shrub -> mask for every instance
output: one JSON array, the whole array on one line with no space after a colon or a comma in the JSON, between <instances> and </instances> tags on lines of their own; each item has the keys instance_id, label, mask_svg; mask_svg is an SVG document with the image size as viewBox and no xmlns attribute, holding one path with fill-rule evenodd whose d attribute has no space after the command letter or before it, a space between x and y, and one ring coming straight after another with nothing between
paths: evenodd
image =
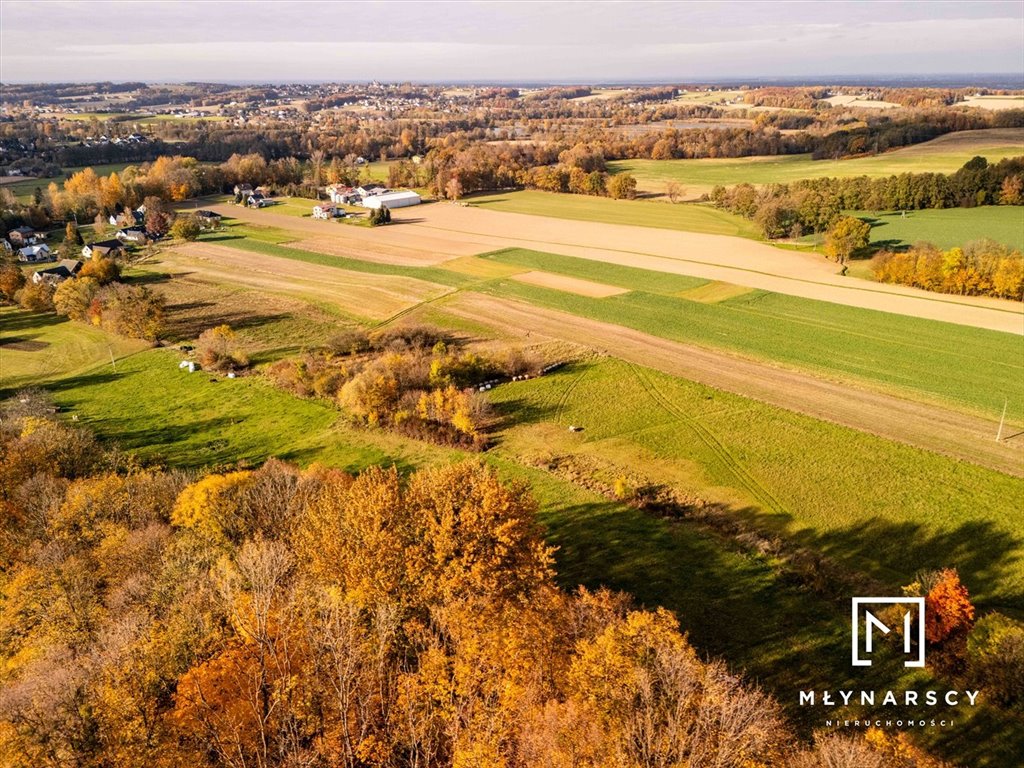
<instances>
[{"instance_id":1,"label":"shrub","mask_svg":"<svg viewBox=\"0 0 1024 768\"><path fill-rule=\"evenodd\" d=\"M248 367L250 362L248 356L240 348L236 333L227 325L221 325L204 331L198 338L196 347L202 366L207 369L224 372L240 370Z\"/></svg>"}]
</instances>

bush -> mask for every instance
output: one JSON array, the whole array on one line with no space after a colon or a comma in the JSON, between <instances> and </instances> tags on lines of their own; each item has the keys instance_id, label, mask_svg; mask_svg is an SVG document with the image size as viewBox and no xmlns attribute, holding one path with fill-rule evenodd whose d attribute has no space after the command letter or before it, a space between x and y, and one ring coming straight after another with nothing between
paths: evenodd
<instances>
[{"instance_id":1,"label":"bush","mask_svg":"<svg viewBox=\"0 0 1024 768\"><path fill-rule=\"evenodd\" d=\"M235 371L248 367L250 362L248 357L240 348L236 333L227 325L221 325L204 331L198 338L196 347L202 366L207 369L224 372Z\"/></svg>"},{"instance_id":2,"label":"bush","mask_svg":"<svg viewBox=\"0 0 1024 768\"><path fill-rule=\"evenodd\" d=\"M339 332L331 336L324 346L324 350L335 355L353 355L368 351L370 347L370 342L368 336L365 332L357 330Z\"/></svg>"},{"instance_id":3,"label":"bush","mask_svg":"<svg viewBox=\"0 0 1024 768\"><path fill-rule=\"evenodd\" d=\"M386 328L371 334L368 340L372 349L379 350L431 349L440 341L445 341L446 335L444 331L434 326L425 325L402 325Z\"/></svg>"}]
</instances>

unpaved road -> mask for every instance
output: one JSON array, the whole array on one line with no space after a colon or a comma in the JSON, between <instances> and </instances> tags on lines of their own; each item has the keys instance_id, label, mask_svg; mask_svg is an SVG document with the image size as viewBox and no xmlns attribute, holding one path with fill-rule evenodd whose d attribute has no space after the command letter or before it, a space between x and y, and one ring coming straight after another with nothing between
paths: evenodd
<instances>
[{"instance_id":1,"label":"unpaved road","mask_svg":"<svg viewBox=\"0 0 1024 768\"><path fill-rule=\"evenodd\" d=\"M814 254L790 251L740 238L500 212L443 203L394 210L395 224L373 230L222 204L208 206L227 216L301 233L310 249L323 237L338 241L338 246L324 251L356 255L373 261L434 264L453 258L509 247L521 247L666 272L693 276L812 299L1024 335L1024 304L996 299L950 296L837 275L835 265ZM313 240L306 233L317 233Z\"/></svg>"},{"instance_id":2,"label":"unpaved road","mask_svg":"<svg viewBox=\"0 0 1024 768\"><path fill-rule=\"evenodd\" d=\"M444 302L445 311L515 334L530 333L589 346L614 357L803 414L960 459L1024 478L1024 435L996 443L997 422L783 368L664 339L633 330L519 302L462 291ZM1004 435L1020 433L1021 427L1006 425Z\"/></svg>"}]
</instances>

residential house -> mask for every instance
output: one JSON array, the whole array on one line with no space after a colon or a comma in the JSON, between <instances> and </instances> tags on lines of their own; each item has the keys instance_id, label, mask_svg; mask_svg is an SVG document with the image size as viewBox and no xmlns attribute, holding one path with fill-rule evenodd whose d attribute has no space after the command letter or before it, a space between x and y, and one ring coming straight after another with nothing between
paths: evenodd
<instances>
[{"instance_id":1,"label":"residential house","mask_svg":"<svg viewBox=\"0 0 1024 768\"><path fill-rule=\"evenodd\" d=\"M38 234L36 230L27 226L21 226L12 230L8 233L8 237L13 245L18 246L31 245L36 243L38 239Z\"/></svg>"},{"instance_id":2,"label":"residential house","mask_svg":"<svg viewBox=\"0 0 1024 768\"><path fill-rule=\"evenodd\" d=\"M373 183L358 187L355 191L361 198L365 198L386 193L389 191L385 186Z\"/></svg>"},{"instance_id":3,"label":"residential house","mask_svg":"<svg viewBox=\"0 0 1024 768\"><path fill-rule=\"evenodd\" d=\"M236 184L233 189L233 191L236 196L241 195L243 199L244 199L251 195L254 191L251 185L247 184Z\"/></svg>"},{"instance_id":4,"label":"residential house","mask_svg":"<svg viewBox=\"0 0 1024 768\"><path fill-rule=\"evenodd\" d=\"M146 244L150 238L144 226L132 226L125 227L117 231L116 236L121 241L142 245Z\"/></svg>"},{"instance_id":5,"label":"residential house","mask_svg":"<svg viewBox=\"0 0 1024 768\"><path fill-rule=\"evenodd\" d=\"M70 259L63 259L56 266L42 270L38 270L33 274L32 281L35 283L41 283L45 282L54 285L58 284L68 279L75 277L81 269L83 265L81 261Z\"/></svg>"},{"instance_id":6,"label":"residential house","mask_svg":"<svg viewBox=\"0 0 1024 768\"><path fill-rule=\"evenodd\" d=\"M215 212L207 210L198 210L193 214L202 227L215 228L220 225L222 217Z\"/></svg>"},{"instance_id":7,"label":"residential house","mask_svg":"<svg viewBox=\"0 0 1024 768\"><path fill-rule=\"evenodd\" d=\"M346 215L345 211L333 204L323 202L313 207L312 212L313 218L326 220L333 218L343 217Z\"/></svg>"},{"instance_id":8,"label":"residential house","mask_svg":"<svg viewBox=\"0 0 1024 768\"><path fill-rule=\"evenodd\" d=\"M143 224L145 217L145 211L144 206L140 206L140 209L132 211L129 210L119 215L113 215L109 216L108 221L111 226L122 226L129 227Z\"/></svg>"},{"instance_id":9,"label":"residential house","mask_svg":"<svg viewBox=\"0 0 1024 768\"><path fill-rule=\"evenodd\" d=\"M82 250L82 255L86 258L91 258L95 255L106 256L112 258L123 254L125 249L121 241L116 239L110 239L89 244L84 246Z\"/></svg>"},{"instance_id":10,"label":"residential house","mask_svg":"<svg viewBox=\"0 0 1024 768\"><path fill-rule=\"evenodd\" d=\"M326 187L326 193L332 202L338 204L355 204L360 198L359 194L352 188L345 185L338 184Z\"/></svg>"},{"instance_id":11,"label":"residential house","mask_svg":"<svg viewBox=\"0 0 1024 768\"><path fill-rule=\"evenodd\" d=\"M49 247L45 244L25 246L19 249L18 254L18 260L22 262L32 263L48 261L52 259L52 255Z\"/></svg>"},{"instance_id":12,"label":"residential house","mask_svg":"<svg viewBox=\"0 0 1024 768\"><path fill-rule=\"evenodd\" d=\"M254 208L260 208L265 207L268 203L263 194L258 192L254 192L246 199L246 206Z\"/></svg>"}]
</instances>

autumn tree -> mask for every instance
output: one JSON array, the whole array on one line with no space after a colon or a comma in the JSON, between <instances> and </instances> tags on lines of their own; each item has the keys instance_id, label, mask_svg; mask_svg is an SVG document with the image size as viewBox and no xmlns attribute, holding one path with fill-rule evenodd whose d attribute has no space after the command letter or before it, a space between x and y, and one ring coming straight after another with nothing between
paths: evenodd
<instances>
[{"instance_id":1,"label":"autumn tree","mask_svg":"<svg viewBox=\"0 0 1024 768\"><path fill-rule=\"evenodd\" d=\"M975 611L967 589L961 582L956 569L943 569L929 579L933 582L925 595L926 604L925 617L925 635L929 643L941 643L956 635L965 635L973 627Z\"/></svg>"},{"instance_id":2,"label":"autumn tree","mask_svg":"<svg viewBox=\"0 0 1024 768\"><path fill-rule=\"evenodd\" d=\"M13 264L5 264L0 267L0 297L6 302L13 302L18 292L24 286L26 282L23 271Z\"/></svg>"},{"instance_id":3,"label":"autumn tree","mask_svg":"<svg viewBox=\"0 0 1024 768\"><path fill-rule=\"evenodd\" d=\"M871 227L869 223L855 217L840 217L829 227L826 233L824 248L827 257L845 266L848 259L859 250L864 248L869 244Z\"/></svg>"},{"instance_id":4,"label":"autumn tree","mask_svg":"<svg viewBox=\"0 0 1024 768\"><path fill-rule=\"evenodd\" d=\"M54 286L46 281L33 282L29 281L17 292L16 297L19 304L27 310L35 312L45 312L53 309L53 302Z\"/></svg>"},{"instance_id":5,"label":"autumn tree","mask_svg":"<svg viewBox=\"0 0 1024 768\"><path fill-rule=\"evenodd\" d=\"M74 279L65 280L56 289L53 299L55 309L58 314L69 317L70 319L82 321L87 319L90 307L99 290L100 282L88 276L80 276Z\"/></svg>"},{"instance_id":6,"label":"autumn tree","mask_svg":"<svg viewBox=\"0 0 1024 768\"><path fill-rule=\"evenodd\" d=\"M120 267L114 259L102 255L98 253L94 253L91 258L84 263L79 273L79 277L91 278L101 285L105 285L114 281L120 277Z\"/></svg>"},{"instance_id":7,"label":"autumn tree","mask_svg":"<svg viewBox=\"0 0 1024 768\"><path fill-rule=\"evenodd\" d=\"M614 199L632 199L636 197L636 189L637 183L635 178L629 174L619 173L611 176L608 181L607 187L608 195Z\"/></svg>"},{"instance_id":8,"label":"autumn tree","mask_svg":"<svg viewBox=\"0 0 1024 768\"><path fill-rule=\"evenodd\" d=\"M445 195L447 199L455 201L461 198L463 194L463 186L458 176L452 176L447 182L445 186Z\"/></svg>"},{"instance_id":9,"label":"autumn tree","mask_svg":"<svg viewBox=\"0 0 1024 768\"><path fill-rule=\"evenodd\" d=\"M171 225L170 232L171 236L177 239L188 241L195 241L203 230L197 218L193 216L178 216Z\"/></svg>"},{"instance_id":10,"label":"autumn tree","mask_svg":"<svg viewBox=\"0 0 1024 768\"><path fill-rule=\"evenodd\" d=\"M683 194L684 191L682 186L679 182L673 181L669 181L666 185L666 193L671 203L676 203Z\"/></svg>"}]
</instances>

